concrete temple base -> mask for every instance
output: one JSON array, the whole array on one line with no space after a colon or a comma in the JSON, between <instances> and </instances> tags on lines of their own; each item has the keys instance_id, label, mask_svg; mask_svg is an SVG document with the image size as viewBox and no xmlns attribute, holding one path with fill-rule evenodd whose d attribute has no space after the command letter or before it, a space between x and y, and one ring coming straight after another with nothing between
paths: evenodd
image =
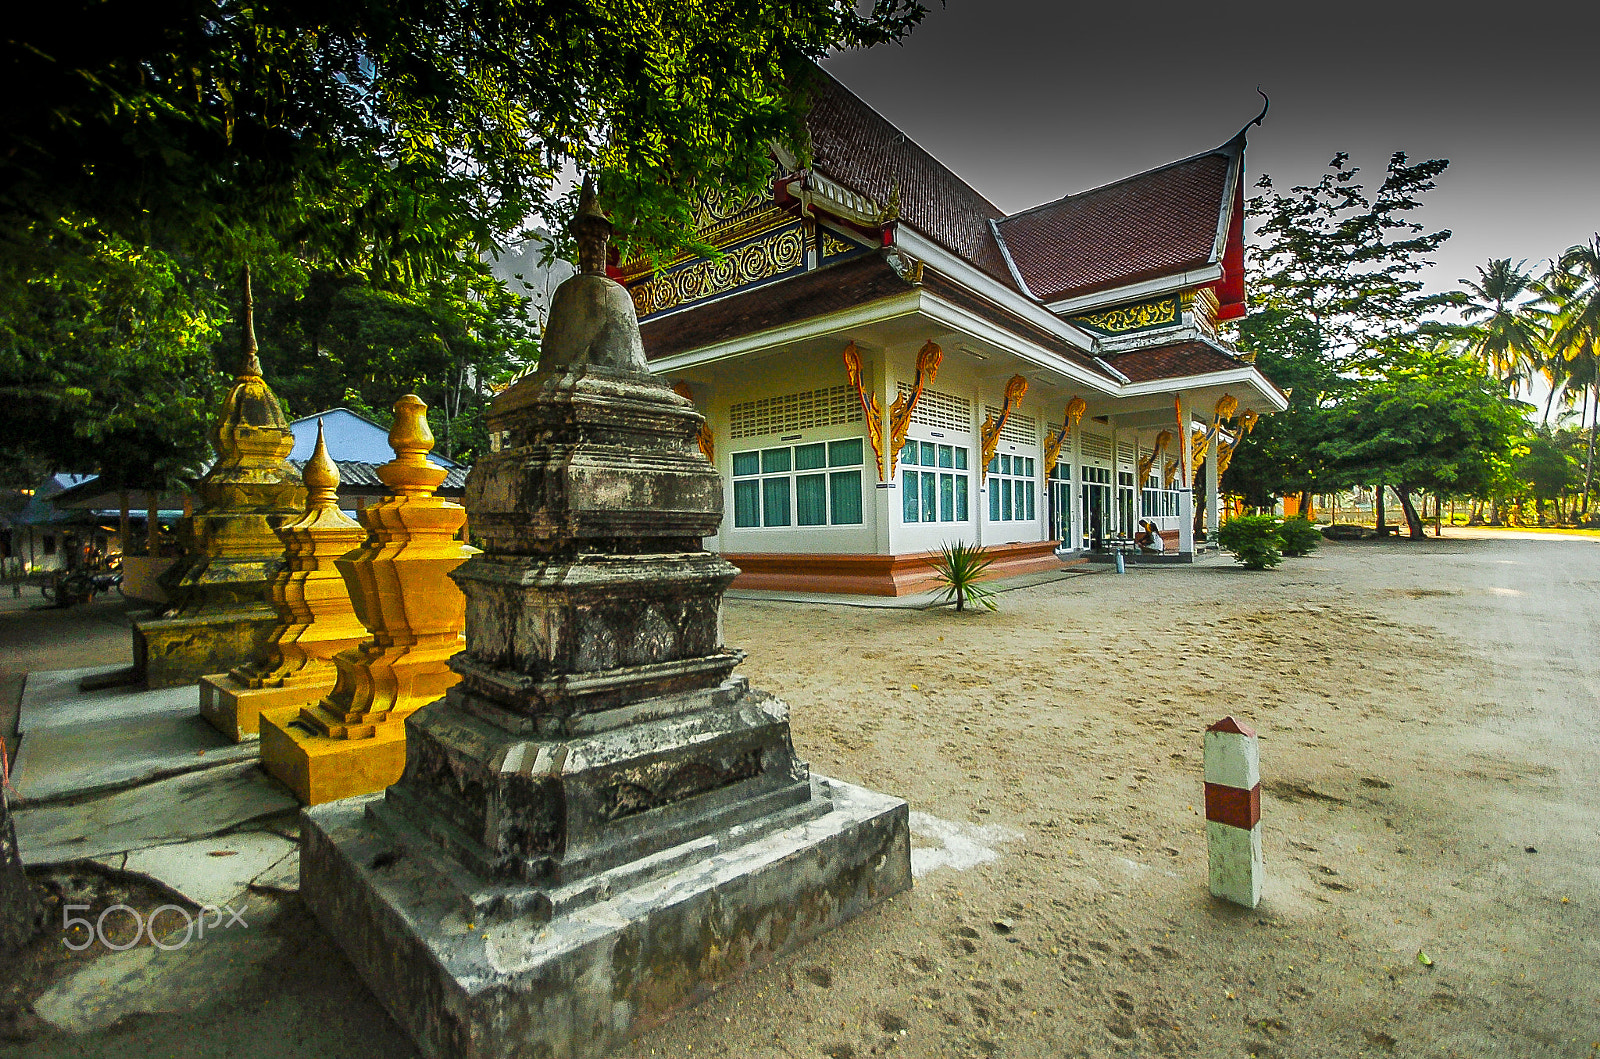
<instances>
[{"instance_id":1,"label":"concrete temple base","mask_svg":"<svg viewBox=\"0 0 1600 1059\"><path fill-rule=\"evenodd\" d=\"M334 738L319 734L301 718L302 709L294 707L263 712L259 722L262 769L286 785L304 805L315 805L380 792L400 779L406 763L405 725L397 721L376 725L374 735L361 738Z\"/></svg>"},{"instance_id":2,"label":"concrete temple base","mask_svg":"<svg viewBox=\"0 0 1600 1059\"><path fill-rule=\"evenodd\" d=\"M243 742L259 738L261 713L266 710L314 705L333 689L336 675L330 668L322 680L299 682L272 687L248 687L228 673L214 673L202 677L199 683L200 714L221 733L236 742Z\"/></svg>"},{"instance_id":3,"label":"concrete temple base","mask_svg":"<svg viewBox=\"0 0 1600 1059\"><path fill-rule=\"evenodd\" d=\"M201 678L248 662L264 649L278 623L276 612L263 604L189 617L161 618L136 622L133 626L134 667L139 680L150 690L198 683Z\"/></svg>"},{"instance_id":4,"label":"concrete temple base","mask_svg":"<svg viewBox=\"0 0 1600 1059\"><path fill-rule=\"evenodd\" d=\"M386 809L382 794L329 804L304 812L301 893L323 926L344 950L367 984L425 1055L439 1059L580 1059L603 1056L687 1004L912 886L907 803L838 781L813 776L812 803L832 808L774 830L757 822L698 839L549 892L549 914L489 915L474 912L462 870Z\"/></svg>"}]
</instances>

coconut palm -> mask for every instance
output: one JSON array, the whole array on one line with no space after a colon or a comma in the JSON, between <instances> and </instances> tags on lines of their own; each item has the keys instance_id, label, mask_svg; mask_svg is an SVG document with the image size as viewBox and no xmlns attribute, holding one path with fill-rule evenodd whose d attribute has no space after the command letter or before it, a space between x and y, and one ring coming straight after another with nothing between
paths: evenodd
<instances>
[{"instance_id":1,"label":"coconut palm","mask_svg":"<svg viewBox=\"0 0 1600 1059\"><path fill-rule=\"evenodd\" d=\"M1480 362L1488 373L1504 382L1511 391L1527 383L1539 370L1541 306L1547 294L1543 285L1525 270L1526 261L1513 265L1510 259L1490 259L1487 267L1477 266L1478 281L1462 280L1469 302L1460 309L1461 317L1470 323L1463 331L1465 352Z\"/></svg>"},{"instance_id":2,"label":"coconut palm","mask_svg":"<svg viewBox=\"0 0 1600 1059\"><path fill-rule=\"evenodd\" d=\"M1591 242L1570 247L1560 258L1550 278L1549 290L1555 305L1551 345L1561 351L1569 366L1571 377L1568 390L1581 379L1586 412L1593 407L1593 415L1587 416L1588 446L1584 478L1583 507L1587 515L1589 494L1593 481L1596 433L1596 420L1600 418L1600 233Z\"/></svg>"}]
</instances>

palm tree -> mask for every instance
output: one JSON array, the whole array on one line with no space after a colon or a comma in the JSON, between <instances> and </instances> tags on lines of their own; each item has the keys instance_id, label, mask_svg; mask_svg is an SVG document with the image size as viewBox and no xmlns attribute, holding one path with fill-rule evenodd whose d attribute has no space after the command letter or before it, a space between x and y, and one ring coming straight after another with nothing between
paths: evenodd
<instances>
[{"instance_id":1,"label":"palm tree","mask_svg":"<svg viewBox=\"0 0 1600 1059\"><path fill-rule=\"evenodd\" d=\"M1600 420L1600 233L1588 243L1571 246L1561 257L1551 277L1550 290L1555 306L1551 346L1561 350L1571 369L1570 384L1583 380L1585 410L1595 409L1588 422L1588 449L1584 477L1583 510L1587 516L1590 491L1593 481L1596 434L1596 420Z\"/></svg>"},{"instance_id":2,"label":"palm tree","mask_svg":"<svg viewBox=\"0 0 1600 1059\"><path fill-rule=\"evenodd\" d=\"M1486 267L1477 266L1478 282L1461 279L1470 302L1460 309L1462 319L1472 322L1464 330L1465 352L1480 362L1488 373L1504 382L1511 391L1527 383L1539 371L1540 305L1548 295L1544 286L1525 271L1526 260L1513 266L1510 259L1491 259Z\"/></svg>"}]
</instances>

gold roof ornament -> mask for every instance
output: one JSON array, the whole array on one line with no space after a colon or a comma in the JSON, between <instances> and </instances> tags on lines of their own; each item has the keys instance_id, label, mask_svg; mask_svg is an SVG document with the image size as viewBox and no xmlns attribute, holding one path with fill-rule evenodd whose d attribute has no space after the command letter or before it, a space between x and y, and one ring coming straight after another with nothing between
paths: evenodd
<instances>
[{"instance_id":1,"label":"gold roof ornament","mask_svg":"<svg viewBox=\"0 0 1600 1059\"><path fill-rule=\"evenodd\" d=\"M313 454L302 469L302 478L308 494L307 509L308 514L318 508L330 506L337 507L337 491L341 481L338 467L328 454L325 441L323 422L320 417L317 422L317 437Z\"/></svg>"},{"instance_id":2,"label":"gold roof ornament","mask_svg":"<svg viewBox=\"0 0 1600 1059\"><path fill-rule=\"evenodd\" d=\"M427 405L416 395L408 394L397 400L393 407L395 418L387 440L397 457L377 469L378 478L398 496L417 497L431 496L448 474L447 470L428 461L425 456L434 448L435 440L426 418Z\"/></svg>"}]
</instances>

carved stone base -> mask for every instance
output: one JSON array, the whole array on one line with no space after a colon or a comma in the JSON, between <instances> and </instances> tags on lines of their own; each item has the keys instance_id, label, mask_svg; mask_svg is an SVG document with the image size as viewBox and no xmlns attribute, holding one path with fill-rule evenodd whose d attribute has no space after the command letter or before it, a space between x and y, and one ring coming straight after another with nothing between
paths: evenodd
<instances>
[{"instance_id":1,"label":"carved stone base","mask_svg":"<svg viewBox=\"0 0 1600 1059\"><path fill-rule=\"evenodd\" d=\"M382 791L399 779L405 767L406 737L404 722L392 721L377 726L374 736L356 739L327 737L315 733L302 719L300 706L266 711L260 715L261 762L264 770L289 788L303 804L314 805Z\"/></svg>"},{"instance_id":2,"label":"carved stone base","mask_svg":"<svg viewBox=\"0 0 1600 1059\"><path fill-rule=\"evenodd\" d=\"M241 606L236 609L211 611L195 617L159 618L135 623L132 628L134 664L137 676L148 691L198 682L203 676L226 671L251 661L265 648L279 621L275 610L263 603Z\"/></svg>"},{"instance_id":3,"label":"carved stone base","mask_svg":"<svg viewBox=\"0 0 1600 1059\"><path fill-rule=\"evenodd\" d=\"M824 814L790 826L728 828L596 875L578 885L550 891L551 908L484 918L459 901L459 865L429 842L408 834L380 795L318 807L305 812L300 893L385 1007L429 1059L506 1059L537 1056L576 1059L602 1056L711 991L912 886L906 802L815 776L807 805L826 806Z\"/></svg>"},{"instance_id":4,"label":"carved stone base","mask_svg":"<svg viewBox=\"0 0 1600 1059\"><path fill-rule=\"evenodd\" d=\"M769 694L750 690L744 677L733 677L711 687L665 694L572 720L563 736L543 737L510 729L504 709L461 686L409 718L406 776L390 791L386 810L404 816L467 869L516 893L530 885L563 885L725 827L741 826L797 806L813 815L827 811L824 804L805 810L811 791L807 766L794 758L786 705ZM636 680L645 666L627 673Z\"/></svg>"},{"instance_id":5,"label":"carved stone base","mask_svg":"<svg viewBox=\"0 0 1600 1059\"><path fill-rule=\"evenodd\" d=\"M335 672L330 668L315 671L324 679L300 681L276 687L247 687L227 673L216 673L202 677L199 684L200 712L209 723L224 735L238 743L259 738L259 717L264 710L295 706L308 706L316 704L335 686Z\"/></svg>"}]
</instances>

